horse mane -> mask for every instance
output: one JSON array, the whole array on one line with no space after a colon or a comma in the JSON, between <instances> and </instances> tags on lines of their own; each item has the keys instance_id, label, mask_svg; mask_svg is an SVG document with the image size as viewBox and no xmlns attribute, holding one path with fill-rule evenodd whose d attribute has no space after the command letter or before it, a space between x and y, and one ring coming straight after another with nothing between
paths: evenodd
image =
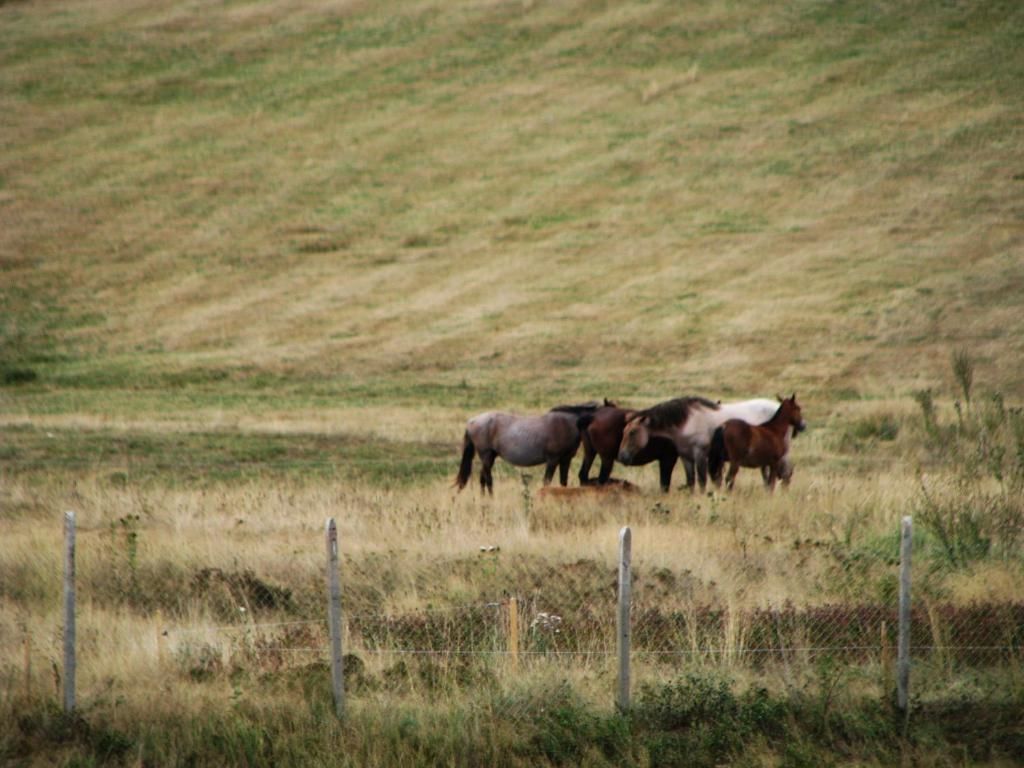
<instances>
[{"instance_id":1,"label":"horse mane","mask_svg":"<svg viewBox=\"0 0 1024 768\"><path fill-rule=\"evenodd\" d=\"M665 401L642 411L638 411L632 418L646 417L651 427L655 429L661 429L676 426L684 422L688 417L691 408L695 406L710 410L719 410L719 405L715 402L702 397L684 397Z\"/></svg>"},{"instance_id":2,"label":"horse mane","mask_svg":"<svg viewBox=\"0 0 1024 768\"><path fill-rule=\"evenodd\" d=\"M570 405L561 405L551 408L549 412L558 412L567 413L573 415L579 415L596 411L602 405L596 401L589 401L585 403Z\"/></svg>"}]
</instances>

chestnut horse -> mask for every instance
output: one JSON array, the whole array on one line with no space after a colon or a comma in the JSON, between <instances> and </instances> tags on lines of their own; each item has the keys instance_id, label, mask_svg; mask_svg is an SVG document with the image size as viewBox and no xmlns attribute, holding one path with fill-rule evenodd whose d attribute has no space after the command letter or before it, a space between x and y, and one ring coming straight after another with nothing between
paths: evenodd
<instances>
[{"instance_id":1,"label":"chestnut horse","mask_svg":"<svg viewBox=\"0 0 1024 768\"><path fill-rule=\"evenodd\" d=\"M492 466L499 456L515 466L528 466L545 465L544 484L548 485L558 467L561 485L567 485L570 465L580 443L580 430L577 423L581 416L597 409L598 403L587 403L581 405L556 407L547 413L537 416L525 416L495 411L483 413L468 420L464 433L462 457L455 484L461 492L470 478L475 453L479 453L481 461L480 483L483 490L493 494Z\"/></svg>"},{"instance_id":2,"label":"chestnut horse","mask_svg":"<svg viewBox=\"0 0 1024 768\"><path fill-rule=\"evenodd\" d=\"M726 454L730 465L726 480L727 488L731 490L740 467L767 468L769 473L764 485L773 491L778 477L787 479L793 473L787 457L792 436L806 427L795 393L790 398L783 400L774 416L762 425L752 425L740 419L730 419L723 424L723 436Z\"/></svg>"},{"instance_id":3,"label":"chestnut horse","mask_svg":"<svg viewBox=\"0 0 1024 768\"><path fill-rule=\"evenodd\" d=\"M581 486L593 484L588 474L595 458L600 455L601 465L596 484L603 485L609 483L613 466L621 443L625 423L637 411L618 407L613 403L606 400L605 405L588 414L582 415L579 422L584 452L579 478ZM652 438L630 461L630 465L645 465L654 461L658 461L661 489L667 492L670 488L672 474L678 457L675 446L671 441L661 438ZM688 485L694 485L694 475L692 463L684 460Z\"/></svg>"},{"instance_id":4,"label":"chestnut horse","mask_svg":"<svg viewBox=\"0 0 1024 768\"><path fill-rule=\"evenodd\" d=\"M775 399L755 399L720 405L720 411L727 420L733 418L740 419L752 425L762 425L773 417L778 410L781 398ZM722 482L725 464L727 460L723 435L723 427L719 426L713 434L708 457L708 474L719 488ZM762 467L763 480L767 483L769 474L769 467ZM787 484L792 472L791 466L788 475L782 478ZM802 427L794 430L794 436L802 431Z\"/></svg>"}]
</instances>

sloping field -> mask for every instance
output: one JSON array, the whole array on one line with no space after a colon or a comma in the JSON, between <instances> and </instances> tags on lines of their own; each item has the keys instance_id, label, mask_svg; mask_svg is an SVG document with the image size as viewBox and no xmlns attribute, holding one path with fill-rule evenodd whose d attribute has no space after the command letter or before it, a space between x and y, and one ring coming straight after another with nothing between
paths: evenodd
<instances>
[{"instance_id":1,"label":"sloping field","mask_svg":"<svg viewBox=\"0 0 1024 768\"><path fill-rule=\"evenodd\" d=\"M9 379L31 369L46 389L8 391L6 411L105 411L120 399L79 390L151 391L157 399L134 401L141 411L166 412L160 392L192 385L226 396L281 386L301 400L320 391L354 406L383 391L387 406L541 405L605 395L656 400L690 391L724 397L798 389L819 414L840 398L890 398L948 383L949 350L968 346L990 385L1017 399L1024 393L1024 141L1024 11L1015 3L501 3L156 3L112 0L100 3L8 3L2 7L0 205L4 368Z\"/></svg>"}]
</instances>

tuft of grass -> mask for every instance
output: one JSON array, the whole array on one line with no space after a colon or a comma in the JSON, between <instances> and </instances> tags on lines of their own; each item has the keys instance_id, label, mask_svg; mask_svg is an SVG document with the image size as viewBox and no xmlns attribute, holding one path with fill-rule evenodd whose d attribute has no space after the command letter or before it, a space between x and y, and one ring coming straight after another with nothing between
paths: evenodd
<instances>
[{"instance_id":1,"label":"tuft of grass","mask_svg":"<svg viewBox=\"0 0 1024 768\"><path fill-rule=\"evenodd\" d=\"M958 349L953 352L951 356L951 362L954 375L966 402L970 407L972 390L974 379L974 373L975 365L974 361L966 349Z\"/></svg>"}]
</instances>

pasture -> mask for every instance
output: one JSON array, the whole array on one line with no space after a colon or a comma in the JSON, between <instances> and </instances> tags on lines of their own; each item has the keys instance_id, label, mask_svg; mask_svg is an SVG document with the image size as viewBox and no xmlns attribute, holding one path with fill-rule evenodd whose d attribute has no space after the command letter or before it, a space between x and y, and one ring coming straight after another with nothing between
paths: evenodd
<instances>
[{"instance_id":1,"label":"pasture","mask_svg":"<svg viewBox=\"0 0 1024 768\"><path fill-rule=\"evenodd\" d=\"M854 2L407 2L368 4L319 0L158 4L148 0L0 2L0 763L15 765L676 765L1009 765L1023 761L1020 607L1024 586L1024 11L1016 3ZM689 395L729 401L796 392L808 429L791 441L792 482L766 494L755 470L741 470L732 491L687 492L681 467L663 494L657 463L613 470L636 488L605 494L540 492L544 469L493 464L493 494L454 488L468 418L491 409L538 415L559 404L611 399L631 409ZM914 516L915 593L924 626L910 719L893 708L892 627L860 618L896 596L900 518ZM338 520L349 650L349 718L335 722L324 658L323 525ZM635 711L616 714L610 658L618 530L633 528L637 646ZM73 717L60 713L61 518L66 509L79 515L79 709ZM761 662L743 649L770 632L814 648ZM521 599L522 660L507 657L507 598ZM575 488L582 449L568 469Z\"/></svg>"}]
</instances>

